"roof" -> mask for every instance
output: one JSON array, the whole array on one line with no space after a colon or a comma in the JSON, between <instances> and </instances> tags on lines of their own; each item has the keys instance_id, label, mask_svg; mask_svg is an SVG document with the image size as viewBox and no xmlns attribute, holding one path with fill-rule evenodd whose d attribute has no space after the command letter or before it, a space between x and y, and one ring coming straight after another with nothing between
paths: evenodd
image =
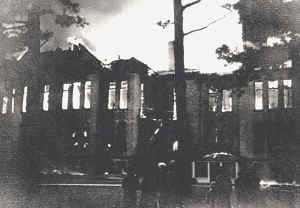
<instances>
[{"instance_id":1,"label":"roof","mask_svg":"<svg viewBox=\"0 0 300 208\"><path fill-rule=\"evenodd\" d=\"M119 59L111 62L111 72L113 76L119 76L123 77L127 75L127 74L134 73L140 74L142 77L146 77L148 74L149 69L150 71L150 67L133 57L129 59Z\"/></svg>"}]
</instances>

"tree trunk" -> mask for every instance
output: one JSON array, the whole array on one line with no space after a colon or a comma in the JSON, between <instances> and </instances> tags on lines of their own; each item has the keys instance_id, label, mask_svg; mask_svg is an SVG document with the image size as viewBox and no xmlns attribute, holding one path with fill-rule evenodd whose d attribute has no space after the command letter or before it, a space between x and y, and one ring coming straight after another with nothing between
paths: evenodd
<instances>
[{"instance_id":1,"label":"tree trunk","mask_svg":"<svg viewBox=\"0 0 300 208\"><path fill-rule=\"evenodd\" d=\"M183 12L182 7L181 0L174 0L174 9L175 31L174 51L175 65L175 86L176 96L177 114L178 126L182 126L181 133L180 137L185 137L186 129L185 130L186 124L186 110L185 93L186 85L184 75L184 47L183 40L184 36L183 31Z\"/></svg>"},{"instance_id":2,"label":"tree trunk","mask_svg":"<svg viewBox=\"0 0 300 208\"><path fill-rule=\"evenodd\" d=\"M174 19L175 31L174 52L175 74L175 90L176 94L177 116L177 134L182 145L179 147L180 157L177 165L180 166L178 174L182 180L182 191L189 189L190 185L191 178L190 157L190 139L188 136L187 122L186 113L186 103L185 96L186 84L185 80L184 59L184 44L183 21L183 8L181 0L173 0L174 8Z\"/></svg>"},{"instance_id":3,"label":"tree trunk","mask_svg":"<svg viewBox=\"0 0 300 208\"><path fill-rule=\"evenodd\" d=\"M37 5L33 5L31 9L28 12L28 43L29 51L31 51L33 56L35 60L35 64L39 65L40 47L40 15L39 6Z\"/></svg>"},{"instance_id":4,"label":"tree trunk","mask_svg":"<svg viewBox=\"0 0 300 208\"><path fill-rule=\"evenodd\" d=\"M40 89L38 84L38 74L40 58L40 16L37 9L30 9L28 12L28 37L29 41L27 41L29 50L30 58L26 64L27 65L25 75L25 82L24 84L30 88L28 95L27 111L33 115L37 115L35 113L39 111L39 103ZM38 157L35 152L27 148L29 147L34 148L29 142L28 138L22 136L18 142L18 168L22 177L24 177L30 183L38 175L38 171L36 162L35 157ZM30 141L38 141L34 139L39 137L40 122L38 117L34 116L30 121L30 128L23 125L22 130L25 136L32 127L34 131L30 133L31 135Z\"/></svg>"}]
</instances>

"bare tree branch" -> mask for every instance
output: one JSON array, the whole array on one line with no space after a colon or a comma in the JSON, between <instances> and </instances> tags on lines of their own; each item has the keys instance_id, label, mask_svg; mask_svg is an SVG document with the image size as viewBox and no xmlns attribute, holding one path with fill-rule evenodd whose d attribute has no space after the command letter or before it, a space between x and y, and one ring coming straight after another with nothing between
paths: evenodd
<instances>
[{"instance_id":1,"label":"bare tree branch","mask_svg":"<svg viewBox=\"0 0 300 208\"><path fill-rule=\"evenodd\" d=\"M211 25L216 23L226 18L229 13L232 13L230 12L225 15L221 17L216 19L205 26L202 27L197 29L192 30L188 32L184 33L184 36L186 36L192 33L200 31L207 28Z\"/></svg>"},{"instance_id":2,"label":"bare tree branch","mask_svg":"<svg viewBox=\"0 0 300 208\"><path fill-rule=\"evenodd\" d=\"M204 26L204 27L192 30L186 33L184 33L184 36L186 36L192 33L206 29L208 26Z\"/></svg>"},{"instance_id":3,"label":"bare tree branch","mask_svg":"<svg viewBox=\"0 0 300 208\"><path fill-rule=\"evenodd\" d=\"M182 6L182 10L186 10L185 9L192 6L201 2L203 0L196 0L192 2Z\"/></svg>"}]
</instances>

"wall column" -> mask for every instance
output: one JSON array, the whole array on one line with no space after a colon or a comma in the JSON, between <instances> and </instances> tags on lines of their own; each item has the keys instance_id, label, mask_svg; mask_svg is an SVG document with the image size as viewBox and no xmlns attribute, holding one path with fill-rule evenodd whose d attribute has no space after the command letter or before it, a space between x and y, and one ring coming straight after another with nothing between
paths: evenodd
<instances>
[{"instance_id":1,"label":"wall column","mask_svg":"<svg viewBox=\"0 0 300 208\"><path fill-rule=\"evenodd\" d=\"M140 106L141 102L140 103L141 92L140 88L141 83L139 75L134 73L129 75L128 86L128 111L126 116L127 126L126 145L127 151L126 156L131 156L135 154L136 152L137 145L138 141L138 119Z\"/></svg>"},{"instance_id":2,"label":"wall column","mask_svg":"<svg viewBox=\"0 0 300 208\"><path fill-rule=\"evenodd\" d=\"M91 81L91 97L90 103L91 101L91 107L89 110L87 118L88 131L89 145L89 157L90 155L89 163L90 161L89 168L89 174L93 175L95 172L98 158L97 157L97 148L99 145L100 140L98 131L102 132L101 131L97 118L99 109L102 105L100 105L99 100L100 89L99 84L99 78L96 74L93 74L89 75L87 80Z\"/></svg>"},{"instance_id":3,"label":"wall column","mask_svg":"<svg viewBox=\"0 0 300 208\"><path fill-rule=\"evenodd\" d=\"M198 145L197 146L201 144L200 131L200 113L201 109L200 98L200 86L197 80L187 80L186 83L186 108L188 124L188 128L191 138L190 138L193 145Z\"/></svg>"}]
</instances>

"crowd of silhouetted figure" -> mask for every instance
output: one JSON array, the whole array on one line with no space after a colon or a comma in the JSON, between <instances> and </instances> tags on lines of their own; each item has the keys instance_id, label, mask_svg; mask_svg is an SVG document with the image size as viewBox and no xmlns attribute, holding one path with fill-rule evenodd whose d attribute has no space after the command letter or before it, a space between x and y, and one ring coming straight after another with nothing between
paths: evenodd
<instances>
[{"instance_id":1,"label":"crowd of silhouetted figure","mask_svg":"<svg viewBox=\"0 0 300 208\"><path fill-rule=\"evenodd\" d=\"M177 208L184 207L183 203L183 199L187 191L182 183L181 176L177 171L180 166L177 165L175 159L168 162L159 162L154 164L148 163L144 165L149 167L139 172L136 166L130 166L128 169L127 175L123 181L124 197L124 207L134 207L132 206L143 208L173 208L171 207ZM213 182L211 182L210 187L206 194L206 199L205 203L211 208L225 208L238 207L245 208L264 207L263 201L259 195L259 179L251 169L245 169L240 172L238 177L234 182L227 170L219 174Z\"/></svg>"}]
</instances>

